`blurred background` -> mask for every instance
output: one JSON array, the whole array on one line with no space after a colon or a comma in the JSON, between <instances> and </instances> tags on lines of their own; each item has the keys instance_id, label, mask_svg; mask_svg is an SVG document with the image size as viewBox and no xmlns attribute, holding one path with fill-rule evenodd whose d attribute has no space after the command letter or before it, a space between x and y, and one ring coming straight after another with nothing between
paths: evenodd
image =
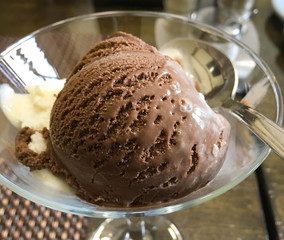
<instances>
[{"instance_id":1,"label":"blurred background","mask_svg":"<svg viewBox=\"0 0 284 240\"><path fill-rule=\"evenodd\" d=\"M284 0L162 0L24 0L0 0L0 52L20 38L44 26L70 17L102 11L121 10L165 11L185 16L195 21L200 21L220 29L242 41L249 46L265 60L275 74L283 93L284 89ZM271 153L257 172L233 189L221 196L199 206L168 215L177 224L184 235L184 239L233 239L237 240L254 239L284 239L284 161L273 153ZM90 219L57 212L30 202L18 196L0 185L0 239L88 239L89 233L103 220L99 219Z\"/></svg>"}]
</instances>

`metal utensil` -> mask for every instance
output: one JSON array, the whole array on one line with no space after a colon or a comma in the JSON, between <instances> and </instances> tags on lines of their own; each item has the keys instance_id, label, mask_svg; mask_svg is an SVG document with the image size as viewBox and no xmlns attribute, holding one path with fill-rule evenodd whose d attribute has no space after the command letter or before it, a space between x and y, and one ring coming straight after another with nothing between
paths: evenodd
<instances>
[{"instance_id":1,"label":"metal utensil","mask_svg":"<svg viewBox=\"0 0 284 240\"><path fill-rule=\"evenodd\" d=\"M207 102L212 108L223 109L239 119L260 139L284 160L284 129L251 107L238 101L234 100L238 84L238 77L237 72L229 58L223 53L212 46L202 41L188 38L177 38L163 45L159 50L166 55L169 55L180 63L188 77L195 81L198 90L203 93Z\"/></svg>"}]
</instances>

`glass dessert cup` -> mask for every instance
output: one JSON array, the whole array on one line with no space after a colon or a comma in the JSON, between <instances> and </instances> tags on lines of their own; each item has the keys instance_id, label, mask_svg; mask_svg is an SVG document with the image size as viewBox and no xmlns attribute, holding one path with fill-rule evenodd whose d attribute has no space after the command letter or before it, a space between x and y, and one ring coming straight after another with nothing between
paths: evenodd
<instances>
[{"instance_id":1,"label":"glass dessert cup","mask_svg":"<svg viewBox=\"0 0 284 240\"><path fill-rule=\"evenodd\" d=\"M235 99L241 99L246 96L246 103L278 124L282 124L283 110L283 102L281 92L275 77L267 65L253 52L243 44L232 37L218 30L182 17L164 13L129 11L120 11L91 14L68 19L43 28L25 37L9 47L0 56L0 68L7 78L0 79L0 84L7 83L17 92L25 93L25 86L51 80L58 80L66 78L80 58L95 44L113 32L122 31L133 34L148 43L159 48L169 41L181 37L201 40L216 47L228 56L235 67L239 79ZM242 124L233 117L222 112L229 121L232 127L229 148L225 162L219 173L207 186L184 197L170 202L162 203L146 207L118 208L103 207L88 203L82 200L73 193L65 183L61 183L61 187L51 183L52 175L45 181L42 176L48 173L36 172L31 172L14 158L14 140L17 130L7 119L1 110L0 113L0 182L18 194L32 201L60 211L91 217L107 219L97 230L91 238L96 239L167 239L182 239L181 232L165 217L160 216L197 205L209 200L231 189L251 174L265 159L271 150L264 144ZM259 94L252 94L255 90Z\"/></svg>"}]
</instances>

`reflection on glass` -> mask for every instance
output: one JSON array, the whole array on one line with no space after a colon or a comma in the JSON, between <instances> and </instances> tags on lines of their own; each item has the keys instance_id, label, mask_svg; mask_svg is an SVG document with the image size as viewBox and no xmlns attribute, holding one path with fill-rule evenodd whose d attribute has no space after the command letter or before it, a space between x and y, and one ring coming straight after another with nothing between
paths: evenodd
<instances>
[{"instance_id":1,"label":"reflection on glass","mask_svg":"<svg viewBox=\"0 0 284 240\"><path fill-rule=\"evenodd\" d=\"M56 70L49 62L46 58L43 50L38 47L37 43L35 38L31 38L20 46L16 51L12 51L11 53L6 55L1 61L0 68L6 67L12 70L14 74L14 78L18 78L21 83L28 86L37 84L41 81L45 81L49 79L57 79L59 78Z\"/></svg>"}]
</instances>

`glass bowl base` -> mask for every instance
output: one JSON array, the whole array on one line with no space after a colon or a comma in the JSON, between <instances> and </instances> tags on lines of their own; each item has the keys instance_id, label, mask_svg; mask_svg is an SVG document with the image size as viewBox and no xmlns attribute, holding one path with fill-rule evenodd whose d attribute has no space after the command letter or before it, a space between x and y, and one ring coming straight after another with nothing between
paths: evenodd
<instances>
[{"instance_id":1,"label":"glass bowl base","mask_svg":"<svg viewBox=\"0 0 284 240\"><path fill-rule=\"evenodd\" d=\"M169 240L183 240L181 234L177 228L167 217L163 216L156 216L154 217L133 218L111 219L106 219L98 228L89 239L92 240L99 239L108 240L112 239L113 240L154 240L158 239Z\"/></svg>"}]
</instances>

